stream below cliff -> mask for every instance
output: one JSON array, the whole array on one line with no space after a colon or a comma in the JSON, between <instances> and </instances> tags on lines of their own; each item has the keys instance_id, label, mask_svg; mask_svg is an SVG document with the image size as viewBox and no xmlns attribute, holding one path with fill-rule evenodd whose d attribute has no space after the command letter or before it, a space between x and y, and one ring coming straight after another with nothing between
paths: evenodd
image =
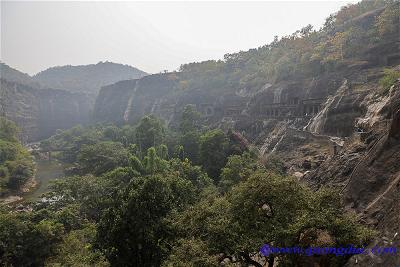
<instances>
[{"instance_id":1,"label":"stream below cliff","mask_svg":"<svg viewBox=\"0 0 400 267\"><path fill-rule=\"evenodd\" d=\"M58 161L54 160L50 161L46 160L42 160L36 159L36 172L35 179L37 183L37 187L33 188L27 193L22 196L25 201L31 201L38 200L42 194L48 192L50 182L55 179L62 178L64 177L64 170L66 166Z\"/></svg>"},{"instance_id":2,"label":"stream below cliff","mask_svg":"<svg viewBox=\"0 0 400 267\"><path fill-rule=\"evenodd\" d=\"M11 194L3 198L0 198L0 203L7 204L12 204L12 205L26 201L34 201L39 200L44 193L48 192L50 183L52 180L59 179L64 177L64 169L69 166L66 164L58 162L60 161L52 160L52 161L35 158L36 170L34 180L26 184L26 191L23 190L19 193Z\"/></svg>"}]
</instances>

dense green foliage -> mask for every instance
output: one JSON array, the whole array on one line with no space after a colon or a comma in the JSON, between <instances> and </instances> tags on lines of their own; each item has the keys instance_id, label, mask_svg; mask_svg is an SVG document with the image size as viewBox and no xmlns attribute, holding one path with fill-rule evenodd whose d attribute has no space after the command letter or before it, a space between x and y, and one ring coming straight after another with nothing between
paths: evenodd
<instances>
[{"instance_id":1,"label":"dense green foliage","mask_svg":"<svg viewBox=\"0 0 400 267\"><path fill-rule=\"evenodd\" d=\"M17 138L18 130L14 123L0 116L0 195L7 193L10 190L19 190L25 184L27 180L33 176L34 168L32 158L25 148L18 142Z\"/></svg>"},{"instance_id":2,"label":"dense green foliage","mask_svg":"<svg viewBox=\"0 0 400 267\"><path fill-rule=\"evenodd\" d=\"M60 158L73 163L75 175L54 182L42 202L31 203L32 211L14 213L4 209L0 211L0 262L7 266L218 266L222 260L244 264L258 264L252 257L265 242L281 246L310 246L322 233L329 236L330 245L337 245L366 243L372 232L360 225L345 213L336 192L325 190L313 192L293 179L277 173L276 160L271 164L263 164L257 160L257 154L249 149L237 133L205 128L193 119L199 115L192 107L186 107L184 111L179 129L175 132L161 127L162 123L154 117L145 117L135 126L118 127L110 125L98 125L85 128L78 127L59 133L43 143L44 147L65 149ZM298 257L287 255L276 255L281 264L296 264ZM183 144L179 143L187 134L196 132L195 142ZM169 147L163 144L165 136L177 136L170 140ZM188 156L197 155L195 165ZM179 153L168 153L169 149L177 149ZM335 258L330 258L332 264L338 263ZM14 238L14 232L19 232L18 237ZM142 148L150 145L145 152ZM304 236L314 237L307 240Z\"/></svg>"},{"instance_id":3,"label":"dense green foliage","mask_svg":"<svg viewBox=\"0 0 400 267\"><path fill-rule=\"evenodd\" d=\"M120 166L126 166L128 162L128 152L121 143L108 141L104 141L91 145L86 145L82 147L78 155L78 160L83 172L87 173L100 174L105 172L110 171Z\"/></svg>"},{"instance_id":4,"label":"dense green foliage","mask_svg":"<svg viewBox=\"0 0 400 267\"><path fill-rule=\"evenodd\" d=\"M385 69L384 72L385 73L384 77L380 79L380 83L384 90L384 92L388 92L391 86L395 83L397 79L400 79L400 71L398 71L391 69Z\"/></svg>"},{"instance_id":5,"label":"dense green foliage","mask_svg":"<svg viewBox=\"0 0 400 267\"><path fill-rule=\"evenodd\" d=\"M54 248L53 244L59 240L63 231L62 224L50 220L44 219L37 223L33 222L34 218L30 218L27 216L9 213L2 211L0 214L0 264L3 266L41 266L46 258L53 252Z\"/></svg>"},{"instance_id":6,"label":"dense green foliage","mask_svg":"<svg viewBox=\"0 0 400 267\"><path fill-rule=\"evenodd\" d=\"M219 178L221 168L225 165L227 157L228 140L224 133L221 130L217 129L208 132L200 137L200 152L199 150L200 157L200 161L202 165L205 169L208 174L212 177Z\"/></svg>"},{"instance_id":7,"label":"dense green foliage","mask_svg":"<svg viewBox=\"0 0 400 267\"><path fill-rule=\"evenodd\" d=\"M167 214L173 210L181 210L187 205L194 202L196 191L192 183L182 177L176 176L172 175L152 175L148 177L142 177L134 180L120 197L117 201L115 207L107 211L103 216L99 226L99 234L98 241L99 245L104 251L111 263L118 266L157 266L165 256L167 248L164 248L173 237L168 231L166 223L163 220ZM120 241L125 239L125 243Z\"/></svg>"},{"instance_id":8,"label":"dense green foliage","mask_svg":"<svg viewBox=\"0 0 400 267\"><path fill-rule=\"evenodd\" d=\"M201 122L201 114L197 111L193 105L188 105L183 109L179 127L180 134L179 137L179 141L180 147L176 148L177 154L182 158L188 157L193 163L197 164L199 161L200 136ZM179 153L179 149L181 150Z\"/></svg>"},{"instance_id":9,"label":"dense green foliage","mask_svg":"<svg viewBox=\"0 0 400 267\"><path fill-rule=\"evenodd\" d=\"M12 142L16 142L17 140L18 129L16 125L11 121L10 121L3 117L0 117L0 139L5 141Z\"/></svg>"},{"instance_id":10,"label":"dense green foliage","mask_svg":"<svg viewBox=\"0 0 400 267\"><path fill-rule=\"evenodd\" d=\"M152 116L146 116L141 120L139 124L136 128L136 139L139 146L140 151L147 151L148 148L157 146L163 143L165 135L165 130L161 122L156 117Z\"/></svg>"},{"instance_id":11,"label":"dense green foliage","mask_svg":"<svg viewBox=\"0 0 400 267\"><path fill-rule=\"evenodd\" d=\"M261 244L268 243L278 247L337 246L362 243L371 237L372 232L356 224L355 219L345 214L338 195L334 192L329 190L321 190L316 193L301 185L292 178L279 176L258 166L257 170L247 172L243 177L244 181L240 182L224 195L214 194L209 195L183 212L172 214L169 219L178 239L169 257L165 262L165 266L198 266L198 261L203 262L204 266L216 266L225 258L230 259L234 256L237 262L254 264L250 256L256 253ZM297 266L299 255L277 255L280 264L284 266ZM322 231L330 237L325 243L318 243L317 238ZM198 246L205 248L199 258ZM336 259L332 256L331 263L335 263ZM305 236L312 237L308 241ZM191 253L197 251L197 256Z\"/></svg>"}]
</instances>

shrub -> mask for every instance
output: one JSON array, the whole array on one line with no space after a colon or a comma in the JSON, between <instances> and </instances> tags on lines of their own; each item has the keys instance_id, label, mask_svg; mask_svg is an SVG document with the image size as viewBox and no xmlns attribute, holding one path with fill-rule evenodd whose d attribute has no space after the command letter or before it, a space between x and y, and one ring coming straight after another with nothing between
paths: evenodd
<instances>
[{"instance_id":1,"label":"shrub","mask_svg":"<svg viewBox=\"0 0 400 267\"><path fill-rule=\"evenodd\" d=\"M384 90L384 94L386 94L389 90L392 85L396 82L396 80L400 78L400 71L398 71L391 69L385 69L384 72L385 74L383 78L381 78L379 82L381 86L382 86Z\"/></svg>"}]
</instances>

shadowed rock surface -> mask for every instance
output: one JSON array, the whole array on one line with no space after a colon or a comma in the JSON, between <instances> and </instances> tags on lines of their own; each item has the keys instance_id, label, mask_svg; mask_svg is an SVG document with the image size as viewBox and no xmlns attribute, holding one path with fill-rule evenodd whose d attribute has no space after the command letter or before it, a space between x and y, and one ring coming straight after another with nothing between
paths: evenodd
<instances>
[{"instance_id":1,"label":"shadowed rock surface","mask_svg":"<svg viewBox=\"0 0 400 267\"><path fill-rule=\"evenodd\" d=\"M7 81L2 79L1 82L1 111L3 115L15 122L21 128L21 139L25 142L37 141L50 136L55 133L57 129L66 129L78 124L85 124L89 122L89 118L93 104L91 98L84 94L72 93L63 90L45 89L39 89L17 83Z\"/></svg>"},{"instance_id":2,"label":"shadowed rock surface","mask_svg":"<svg viewBox=\"0 0 400 267\"><path fill-rule=\"evenodd\" d=\"M34 141L49 137L58 129L66 129L72 127L77 124L87 124L93 111L95 97L98 91L101 86L125 79L131 79L143 77L146 73L130 66L108 62L101 62L96 64L81 66L73 66L55 67L41 72L33 77L14 69L1 62L0 69L1 79L0 110L1 114L16 122L21 130L21 139L26 142Z\"/></svg>"}]
</instances>

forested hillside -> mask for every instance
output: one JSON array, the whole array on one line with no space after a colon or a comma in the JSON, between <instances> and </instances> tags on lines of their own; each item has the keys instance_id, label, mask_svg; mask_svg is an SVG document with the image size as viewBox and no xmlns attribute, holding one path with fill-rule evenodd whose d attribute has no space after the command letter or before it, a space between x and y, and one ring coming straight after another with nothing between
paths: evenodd
<instances>
[{"instance_id":1,"label":"forested hillside","mask_svg":"<svg viewBox=\"0 0 400 267\"><path fill-rule=\"evenodd\" d=\"M202 87L207 88L229 88L233 86L240 89L244 88L261 87L268 83L276 83L282 81L296 80L323 75L323 73L338 71L357 65L367 66L394 64L399 62L398 47L399 19L399 3L395 1L362 1L356 4L346 6L336 13L327 18L324 26L320 29L314 29L310 24L288 36L278 37L270 44L248 51L225 55L223 61L209 61L182 65L181 69L183 76L181 83L182 88Z\"/></svg>"},{"instance_id":2,"label":"forested hillside","mask_svg":"<svg viewBox=\"0 0 400 267\"><path fill-rule=\"evenodd\" d=\"M398 44L399 22L399 3L395 1L378 1L365 1L344 7L339 11L328 18L321 29L316 30L309 25L288 36L278 37L270 44L254 49L225 55L223 60L217 61L213 60L182 65L179 72L153 75L141 79L139 83L133 82L118 83L103 88L97 100L94 115L95 120L121 123L125 121L136 122L141 117L135 115L153 113L171 123L178 117L182 107L188 104L195 104L198 110L208 116L211 123L220 122L226 117L234 117L234 121L252 120L254 113L262 113L259 106L274 101L292 104L309 99L324 99L337 91L344 79L350 79L353 84L378 79L385 66L394 66L400 62ZM268 99L263 99L263 91L281 91L281 96L275 101L273 95L268 95Z\"/></svg>"},{"instance_id":3,"label":"forested hillside","mask_svg":"<svg viewBox=\"0 0 400 267\"><path fill-rule=\"evenodd\" d=\"M24 186L29 179L33 179L34 171L34 167L32 157L28 152L17 140L18 129L13 122L8 120L3 117L0 117L0 197L4 196L12 191L17 192Z\"/></svg>"}]
</instances>

